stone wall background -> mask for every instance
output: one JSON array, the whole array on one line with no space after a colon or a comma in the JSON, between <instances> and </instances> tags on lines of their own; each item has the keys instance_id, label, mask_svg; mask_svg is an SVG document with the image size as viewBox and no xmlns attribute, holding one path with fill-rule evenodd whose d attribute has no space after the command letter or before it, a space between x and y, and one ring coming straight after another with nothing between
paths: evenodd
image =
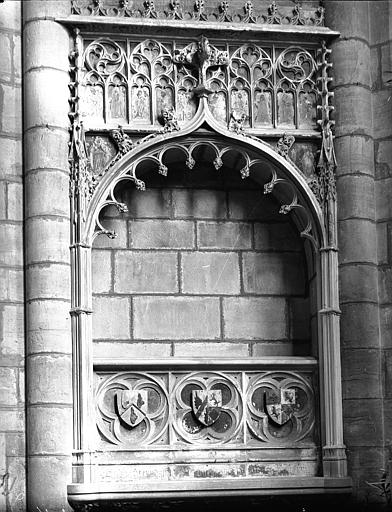
<instances>
[{"instance_id":1,"label":"stone wall background","mask_svg":"<svg viewBox=\"0 0 392 512\"><path fill-rule=\"evenodd\" d=\"M121 198L128 206L129 214L109 213L104 225L116 230L118 236L114 241L101 236L96 240L93 251L93 331L95 355L99 357L235 357L287 355L310 355L309 287L303 244L294 225L278 214L279 205L263 195L261 187L250 180L243 182L227 169L217 171L210 165L196 170L182 169L169 178L169 186L164 188L148 188L143 192L128 188L122 191ZM191 174L193 184L180 183Z\"/></svg>"},{"instance_id":2,"label":"stone wall background","mask_svg":"<svg viewBox=\"0 0 392 512\"><path fill-rule=\"evenodd\" d=\"M23 208L22 143L21 57L21 1L1 3L0 12L0 61L1 65L0 84L0 269L0 456L0 510L25 510L25 447L24 374L24 301Z\"/></svg>"}]
</instances>

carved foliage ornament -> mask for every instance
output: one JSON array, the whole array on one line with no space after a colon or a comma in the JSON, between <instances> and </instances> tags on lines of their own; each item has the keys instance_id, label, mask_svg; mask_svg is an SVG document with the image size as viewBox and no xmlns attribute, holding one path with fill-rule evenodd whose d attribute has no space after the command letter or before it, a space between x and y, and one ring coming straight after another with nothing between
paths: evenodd
<instances>
[{"instance_id":1,"label":"carved foliage ornament","mask_svg":"<svg viewBox=\"0 0 392 512\"><path fill-rule=\"evenodd\" d=\"M273 0L270 5L260 9L259 2L245 1L242 8L233 9L229 14L230 5L228 0L224 0L214 8L209 0L195 0L193 4L193 11L183 11L184 0L170 0L168 9L160 12L156 8L154 0L72 0L72 13L84 16L106 16L140 18L181 19L208 22L233 22L237 23L280 24L320 26L324 25L324 9L321 4L317 9L304 9L298 0L295 0L294 7L284 6L278 6L277 2Z\"/></svg>"}]
</instances>

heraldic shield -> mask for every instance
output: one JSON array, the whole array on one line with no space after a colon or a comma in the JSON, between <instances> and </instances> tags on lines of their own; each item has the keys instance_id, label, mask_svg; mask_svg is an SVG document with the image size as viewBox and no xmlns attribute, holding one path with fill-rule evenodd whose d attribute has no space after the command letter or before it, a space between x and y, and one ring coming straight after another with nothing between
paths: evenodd
<instances>
[{"instance_id":1,"label":"heraldic shield","mask_svg":"<svg viewBox=\"0 0 392 512\"><path fill-rule=\"evenodd\" d=\"M221 390L192 390L192 409L198 421L206 426L210 426L216 422L221 414L222 402L222 394Z\"/></svg>"},{"instance_id":2,"label":"heraldic shield","mask_svg":"<svg viewBox=\"0 0 392 512\"><path fill-rule=\"evenodd\" d=\"M119 416L124 423L130 427L136 427L146 416L148 408L148 394L147 390L121 390L116 393L116 402Z\"/></svg>"},{"instance_id":3,"label":"heraldic shield","mask_svg":"<svg viewBox=\"0 0 392 512\"><path fill-rule=\"evenodd\" d=\"M284 425L292 416L294 412L296 404L296 393L294 389L282 388L276 391L268 390L265 394L266 409L269 417L278 425Z\"/></svg>"}]
</instances>

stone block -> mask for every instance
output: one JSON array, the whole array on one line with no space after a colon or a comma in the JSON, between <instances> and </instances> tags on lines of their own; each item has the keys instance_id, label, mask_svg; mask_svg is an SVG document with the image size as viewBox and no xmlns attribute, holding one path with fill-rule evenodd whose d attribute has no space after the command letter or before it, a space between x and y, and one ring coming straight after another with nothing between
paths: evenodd
<instances>
[{"instance_id":1,"label":"stone block","mask_svg":"<svg viewBox=\"0 0 392 512\"><path fill-rule=\"evenodd\" d=\"M31 20L40 19L53 19L57 17L63 16L67 16L71 14L71 6L66 2L60 2L57 0L30 0L25 7L24 5L24 18L26 23Z\"/></svg>"},{"instance_id":2,"label":"stone block","mask_svg":"<svg viewBox=\"0 0 392 512\"><path fill-rule=\"evenodd\" d=\"M392 361L392 348L385 348L383 355L383 363L382 372L384 379L384 393L385 397L391 399L392 397L392 365L391 367Z\"/></svg>"},{"instance_id":3,"label":"stone block","mask_svg":"<svg viewBox=\"0 0 392 512\"><path fill-rule=\"evenodd\" d=\"M376 224L377 238L377 258L378 264L383 265L387 264L389 260L389 252L388 248L390 243L390 228L388 222L381 222Z\"/></svg>"},{"instance_id":4,"label":"stone block","mask_svg":"<svg viewBox=\"0 0 392 512\"><path fill-rule=\"evenodd\" d=\"M1 284L0 291L0 301L4 301L17 302L23 301L23 270L18 270L6 268L0 268L0 280Z\"/></svg>"},{"instance_id":5,"label":"stone block","mask_svg":"<svg viewBox=\"0 0 392 512\"><path fill-rule=\"evenodd\" d=\"M380 481L381 473L381 468L385 467L385 457L383 448L374 447L370 448L364 447L355 447L349 446L347 452L347 459L348 473L353 479L353 491L356 497L356 506L353 510L358 510L364 502L369 511L374 510L382 509L379 504L375 504L374 500L380 501L380 495L379 490L369 486L366 482L376 482Z\"/></svg>"},{"instance_id":6,"label":"stone block","mask_svg":"<svg viewBox=\"0 0 392 512\"><path fill-rule=\"evenodd\" d=\"M379 285L379 298L380 304L392 304L392 267L387 268L379 268L379 279L378 281Z\"/></svg>"},{"instance_id":7,"label":"stone block","mask_svg":"<svg viewBox=\"0 0 392 512\"><path fill-rule=\"evenodd\" d=\"M365 135L372 136L372 96L370 90L352 85L354 86L347 86L336 89L334 98L336 127L336 136L347 135ZM361 108L358 107L360 104Z\"/></svg>"},{"instance_id":8,"label":"stone block","mask_svg":"<svg viewBox=\"0 0 392 512\"><path fill-rule=\"evenodd\" d=\"M390 19L390 6L388 5L388 1L377 1L375 2L371 2L369 6L370 36L370 40L373 45L381 43L390 39L390 35L389 26L388 20Z\"/></svg>"},{"instance_id":9,"label":"stone block","mask_svg":"<svg viewBox=\"0 0 392 512\"><path fill-rule=\"evenodd\" d=\"M362 219L346 219L340 221L338 227L339 253L340 263L367 262L377 263L377 247L376 226L374 222Z\"/></svg>"},{"instance_id":10,"label":"stone block","mask_svg":"<svg viewBox=\"0 0 392 512\"><path fill-rule=\"evenodd\" d=\"M29 503L32 511L54 511L58 512L67 511L69 507L67 499L67 486L63 483L72 481L72 472L71 456L37 456L30 457L29 464ZM53 3L64 4L58 1ZM69 455L71 452L71 448L69 448Z\"/></svg>"},{"instance_id":11,"label":"stone block","mask_svg":"<svg viewBox=\"0 0 392 512\"><path fill-rule=\"evenodd\" d=\"M69 66L68 52L69 40L69 35L66 29L61 24L55 23L51 20L38 19L26 24L24 32L24 39L26 42L24 46L24 67L27 71L33 68L50 68L57 69L68 72ZM45 41L45 44L40 44L41 41ZM52 51L55 47L57 51Z\"/></svg>"},{"instance_id":12,"label":"stone block","mask_svg":"<svg viewBox=\"0 0 392 512\"><path fill-rule=\"evenodd\" d=\"M221 252L184 252L181 257L182 289L182 293L201 294L212 294L231 295L240 293L240 278L239 259L238 254L231 252L219 253Z\"/></svg>"},{"instance_id":13,"label":"stone block","mask_svg":"<svg viewBox=\"0 0 392 512\"><path fill-rule=\"evenodd\" d=\"M23 221L23 187L21 183L8 183L7 192L7 219L14 221Z\"/></svg>"},{"instance_id":14,"label":"stone block","mask_svg":"<svg viewBox=\"0 0 392 512\"><path fill-rule=\"evenodd\" d=\"M94 249L92 252L92 293L109 293L112 289L112 251L106 250L100 250Z\"/></svg>"},{"instance_id":15,"label":"stone block","mask_svg":"<svg viewBox=\"0 0 392 512\"><path fill-rule=\"evenodd\" d=\"M69 106L68 102L69 92L68 86L69 78L68 73L50 68L36 68L29 71L24 75L25 87L24 105L25 105L24 115L25 129L40 126L68 127L68 116ZM56 91L56 94L47 94L48 90ZM52 153L55 148L48 148Z\"/></svg>"},{"instance_id":16,"label":"stone block","mask_svg":"<svg viewBox=\"0 0 392 512\"><path fill-rule=\"evenodd\" d=\"M255 223L254 227L255 247L257 250L266 251L299 251L303 248L303 243L298 233L292 225L288 223Z\"/></svg>"},{"instance_id":17,"label":"stone block","mask_svg":"<svg viewBox=\"0 0 392 512\"><path fill-rule=\"evenodd\" d=\"M339 31L342 38L357 38L369 40L369 22L367 2L349 1L345 1L343 2L331 2L326 10L326 16L325 25L332 29Z\"/></svg>"},{"instance_id":18,"label":"stone block","mask_svg":"<svg viewBox=\"0 0 392 512\"><path fill-rule=\"evenodd\" d=\"M161 342L157 343L151 342L96 342L93 343L93 358L110 358L126 360L127 359L132 360L137 358L142 359L159 359L172 357L172 344Z\"/></svg>"},{"instance_id":19,"label":"stone block","mask_svg":"<svg viewBox=\"0 0 392 512\"><path fill-rule=\"evenodd\" d=\"M0 181L0 220L5 220L7 217L7 182L5 181Z\"/></svg>"},{"instance_id":20,"label":"stone block","mask_svg":"<svg viewBox=\"0 0 392 512\"><path fill-rule=\"evenodd\" d=\"M29 426L29 433L28 454L33 455L62 454L67 455L72 446L72 407L48 407L39 406L29 407L27 413L27 418Z\"/></svg>"},{"instance_id":21,"label":"stone block","mask_svg":"<svg viewBox=\"0 0 392 512\"><path fill-rule=\"evenodd\" d=\"M64 173L53 170L45 170L32 173L28 173L25 178L26 194L26 207L25 209L26 217L52 215L63 216L69 220L69 178ZM53 202L53 196L55 199Z\"/></svg>"},{"instance_id":22,"label":"stone block","mask_svg":"<svg viewBox=\"0 0 392 512\"><path fill-rule=\"evenodd\" d=\"M129 226L131 248L154 249L190 249L194 248L195 242L194 223L190 221L176 220L144 220L131 222Z\"/></svg>"},{"instance_id":23,"label":"stone block","mask_svg":"<svg viewBox=\"0 0 392 512\"><path fill-rule=\"evenodd\" d=\"M392 140L383 140L375 143L375 162L376 160L375 169L375 173L376 179L383 179L392 177Z\"/></svg>"},{"instance_id":24,"label":"stone block","mask_svg":"<svg viewBox=\"0 0 392 512\"><path fill-rule=\"evenodd\" d=\"M279 205L274 198L264 195L261 186L259 191L235 191L229 192L229 219L248 220L258 220L262 221L271 220L282 220L279 214Z\"/></svg>"},{"instance_id":25,"label":"stone block","mask_svg":"<svg viewBox=\"0 0 392 512\"><path fill-rule=\"evenodd\" d=\"M360 349L356 348L343 350L341 354L342 372L342 386L343 398L347 399L370 398L380 398L381 394L380 356L379 349Z\"/></svg>"},{"instance_id":26,"label":"stone block","mask_svg":"<svg viewBox=\"0 0 392 512\"><path fill-rule=\"evenodd\" d=\"M392 75L391 76L392 70L392 44L389 40L385 45L381 46L381 79L382 85L387 87L390 86Z\"/></svg>"},{"instance_id":27,"label":"stone block","mask_svg":"<svg viewBox=\"0 0 392 512\"><path fill-rule=\"evenodd\" d=\"M29 267L26 277L26 296L28 300L48 298L61 299L67 300L70 296L70 267L68 264L48 263L44 263L42 264L35 264Z\"/></svg>"},{"instance_id":28,"label":"stone block","mask_svg":"<svg viewBox=\"0 0 392 512\"><path fill-rule=\"evenodd\" d=\"M392 330L392 305L386 305L380 307L380 337L381 345L385 347L392 348L392 338L391 334Z\"/></svg>"},{"instance_id":29,"label":"stone block","mask_svg":"<svg viewBox=\"0 0 392 512\"><path fill-rule=\"evenodd\" d=\"M375 219L375 196L374 181L371 177L354 175L352 176L347 175L338 178L337 185L337 193L339 198L338 207L338 220L350 218L363 218L373 220Z\"/></svg>"},{"instance_id":30,"label":"stone block","mask_svg":"<svg viewBox=\"0 0 392 512\"><path fill-rule=\"evenodd\" d=\"M16 369L12 368L0 367L0 406L13 406L17 405L18 401L17 376L16 373Z\"/></svg>"},{"instance_id":31,"label":"stone block","mask_svg":"<svg viewBox=\"0 0 392 512\"><path fill-rule=\"evenodd\" d=\"M26 263L29 264L44 262L57 262L70 263L70 251L69 247L70 239L70 226L69 219L63 218L29 218L26 223Z\"/></svg>"},{"instance_id":32,"label":"stone block","mask_svg":"<svg viewBox=\"0 0 392 512\"><path fill-rule=\"evenodd\" d=\"M381 180L375 182L375 187L377 202L377 220L390 220L392 217L392 203L391 199L392 189L392 177Z\"/></svg>"},{"instance_id":33,"label":"stone block","mask_svg":"<svg viewBox=\"0 0 392 512\"><path fill-rule=\"evenodd\" d=\"M381 88L381 51L380 47L376 46L370 48L370 69L371 87L372 91L377 90Z\"/></svg>"},{"instance_id":34,"label":"stone block","mask_svg":"<svg viewBox=\"0 0 392 512\"><path fill-rule=\"evenodd\" d=\"M20 433L7 433L5 441L6 443L6 455L9 457L16 457L25 455L25 444L26 440L24 431Z\"/></svg>"},{"instance_id":35,"label":"stone block","mask_svg":"<svg viewBox=\"0 0 392 512\"><path fill-rule=\"evenodd\" d=\"M245 293L249 293L263 295L303 295L305 291L305 282L304 269L305 265L302 256L298 254L280 253L266 253L244 252L242 260L243 284Z\"/></svg>"},{"instance_id":36,"label":"stone block","mask_svg":"<svg viewBox=\"0 0 392 512\"><path fill-rule=\"evenodd\" d=\"M1 14L0 21L1 19L1 26L13 31L19 31L20 33L21 27L21 1L15 0L10 2L4 2L4 5L2 5Z\"/></svg>"},{"instance_id":37,"label":"stone block","mask_svg":"<svg viewBox=\"0 0 392 512\"><path fill-rule=\"evenodd\" d=\"M110 238L105 235L100 235L94 239L93 248L102 249L102 248L123 249L127 248L128 240L127 223L125 219L114 219L105 217L101 224L107 229L112 231L116 234L115 238Z\"/></svg>"},{"instance_id":38,"label":"stone block","mask_svg":"<svg viewBox=\"0 0 392 512\"><path fill-rule=\"evenodd\" d=\"M216 342L178 342L174 344L174 356L179 357L199 358L204 357L215 358L220 360L224 357L229 357L233 358L240 357L240 358L249 356L249 347L248 343L234 342L236 343Z\"/></svg>"},{"instance_id":39,"label":"stone block","mask_svg":"<svg viewBox=\"0 0 392 512\"><path fill-rule=\"evenodd\" d=\"M0 305L0 354L3 356L18 356L23 358L24 354L24 308L23 304L9 304L7 305Z\"/></svg>"},{"instance_id":40,"label":"stone block","mask_svg":"<svg viewBox=\"0 0 392 512\"><path fill-rule=\"evenodd\" d=\"M227 249L231 250L246 249L250 249L252 246L252 227L250 223L236 222L223 222L201 221L197 223L197 241L199 249Z\"/></svg>"},{"instance_id":41,"label":"stone block","mask_svg":"<svg viewBox=\"0 0 392 512\"><path fill-rule=\"evenodd\" d=\"M389 87L380 91L375 91L372 96L374 127L373 137L376 139L392 137L392 110L391 91Z\"/></svg>"},{"instance_id":42,"label":"stone block","mask_svg":"<svg viewBox=\"0 0 392 512\"><path fill-rule=\"evenodd\" d=\"M351 304L342 304L341 307L342 314L340 323L341 333L341 342L342 348L375 348L379 347L379 334L378 311L378 305L369 303L355 303Z\"/></svg>"},{"instance_id":43,"label":"stone block","mask_svg":"<svg viewBox=\"0 0 392 512\"><path fill-rule=\"evenodd\" d=\"M2 242L0 245L0 265L19 266L23 264L23 229L21 225L6 223L0 223L0 239Z\"/></svg>"},{"instance_id":44,"label":"stone block","mask_svg":"<svg viewBox=\"0 0 392 512\"><path fill-rule=\"evenodd\" d=\"M133 251L117 251L114 260L114 292L127 294L134 293L174 293L178 292L177 266L178 258L177 253L161 251L157 252L141 251L137 252Z\"/></svg>"},{"instance_id":45,"label":"stone block","mask_svg":"<svg viewBox=\"0 0 392 512\"><path fill-rule=\"evenodd\" d=\"M18 400L19 404L23 404L25 401L25 380L26 380L24 368L19 368L18 371Z\"/></svg>"},{"instance_id":46,"label":"stone block","mask_svg":"<svg viewBox=\"0 0 392 512\"><path fill-rule=\"evenodd\" d=\"M343 411L344 423L343 421L345 443L350 449L353 447L372 447L381 446L383 442L383 429L382 406L382 400L373 398L369 399L364 398L362 399L343 399Z\"/></svg>"},{"instance_id":47,"label":"stone block","mask_svg":"<svg viewBox=\"0 0 392 512\"><path fill-rule=\"evenodd\" d=\"M245 297L235 298L223 298L224 332L224 339L275 340L287 338L286 312L286 303L285 299L276 297L264 298Z\"/></svg>"},{"instance_id":48,"label":"stone block","mask_svg":"<svg viewBox=\"0 0 392 512\"><path fill-rule=\"evenodd\" d=\"M1 413L0 416L0 432L15 432L19 431L20 432L24 431L25 427L25 421L24 408L19 409L7 409L7 414Z\"/></svg>"},{"instance_id":49,"label":"stone block","mask_svg":"<svg viewBox=\"0 0 392 512\"><path fill-rule=\"evenodd\" d=\"M334 86L353 84L357 86L360 85L367 87L371 87L370 64L370 48L368 44L361 40L355 39L340 39L334 44L333 59L333 64Z\"/></svg>"},{"instance_id":50,"label":"stone block","mask_svg":"<svg viewBox=\"0 0 392 512\"><path fill-rule=\"evenodd\" d=\"M20 79L22 74L22 45L21 36L17 34L12 35L13 45L13 62L14 70L13 68L14 76L16 79Z\"/></svg>"},{"instance_id":51,"label":"stone block","mask_svg":"<svg viewBox=\"0 0 392 512\"><path fill-rule=\"evenodd\" d=\"M128 339L131 337L130 332L130 303L128 298L122 297L96 297L93 298L93 313L92 317L93 337L95 339Z\"/></svg>"},{"instance_id":52,"label":"stone block","mask_svg":"<svg viewBox=\"0 0 392 512\"><path fill-rule=\"evenodd\" d=\"M11 41L12 35L6 32L0 32L0 62L2 62L2 76L3 80L9 80L11 76L12 68L12 58Z\"/></svg>"},{"instance_id":53,"label":"stone block","mask_svg":"<svg viewBox=\"0 0 392 512\"><path fill-rule=\"evenodd\" d=\"M28 353L31 354L37 352L45 352L50 351L62 353L72 353L70 317L70 303L67 301L59 301L43 300L32 302L28 304L27 313L27 323L28 327L27 340Z\"/></svg>"},{"instance_id":54,"label":"stone block","mask_svg":"<svg viewBox=\"0 0 392 512\"><path fill-rule=\"evenodd\" d=\"M216 339L220 337L220 315L219 298L177 297L134 297L133 301L134 309L134 339L160 339L165 340L194 339L198 340L205 339Z\"/></svg>"},{"instance_id":55,"label":"stone block","mask_svg":"<svg viewBox=\"0 0 392 512\"><path fill-rule=\"evenodd\" d=\"M290 339L297 340L306 340L310 339L310 315L309 298L291 298L289 301L290 323Z\"/></svg>"},{"instance_id":56,"label":"stone block","mask_svg":"<svg viewBox=\"0 0 392 512\"><path fill-rule=\"evenodd\" d=\"M184 189L173 189L173 201L174 215L178 218L202 218L223 219L227 217L226 208L226 195L224 191L210 190Z\"/></svg>"},{"instance_id":57,"label":"stone block","mask_svg":"<svg viewBox=\"0 0 392 512\"><path fill-rule=\"evenodd\" d=\"M294 355L293 347L294 348L292 343L284 342L286 343L274 342L254 342L252 349L252 353L253 357L271 357L290 356Z\"/></svg>"},{"instance_id":58,"label":"stone block","mask_svg":"<svg viewBox=\"0 0 392 512\"><path fill-rule=\"evenodd\" d=\"M21 179L22 175L22 144L21 140L17 139L8 138L0 137L0 148L2 176L5 179L10 178L14 179L16 178Z\"/></svg>"},{"instance_id":59,"label":"stone block","mask_svg":"<svg viewBox=\"0 0 392 512\"><path fill-rule=\"evenodd\" d=\"M383 403L384 407L384 412L385 418L384 422L385 432L385 445L387 446L391 446L392 444L392 398L387 398L389 399L384 399Z\"/></svg>"},{"instance_id":60,"label":"stone block","mask_svg":"<svg viewBox=\"0 0 392 512\"><path fill-rule=\"evenodd\" d=\"M148 189L142 192L139 191L133 188L127 188L124 192L124 202L128 205L129 216L132 218L170 218L172 211L171 191L166 189Z\"/></svg>"},{"instance_id":61,"label":"stone block","mask_svg":"<svg viewBox=\"0 0 392 512\"><path fill-rule=\"evenodd\" d=\"M27 400L29 405L44 403L55 403L68 405L72 405L72 361L70 355L46 354L31 354L27 360L27 382L31 384L27 386ZM33 380L30 379L34 376Z\"/></svg>"},{"instance_id":62,"label":"stone block","mask_svg":"<svg viewBox=\"0 0 392 512\"><path fill-rule=\"evenodd\" d=\"M347 135L335 139L335 146L336 156L339 163L336 170L337 176L348 174L363 173L372 176L374 175L374 145L373 140L371 137L364 135Z\"/></svg>"},{"instance_id":63,"label":"stone block","mask_svg":"<svg viewBox=\"0 0 392 512\"><path fill-rule=\"evenodd\" d=\"M69 202L69 176L68 150L69 134L66 130L39 126L29 130L24 134L25 162L25 168L26 174L32 170L38 170L51 169L42 175L38 190L42 195L41 199L45 200L44 191L48 189L48 201L50 198L53 210L60 207L56 205L58 200L62 198L65 191ZM68 187L64 189L62 185L65 176L60 176L53 171L57 169L62 170L66 175ZM38 185L33 180L32 185ZM30 200L28 194L26 199ZM30 188L27 189L30 194Z\"/></svg>"},{"instance_id":64,"label":"stone block","mask_svg":"<svg viewBox=\"0 0 392 512\"><path fill-rule=\"evenodd\" d=\"M349 265L341 267L339 272L340 292L340 303L353 302L367 302L365 301L377 302L378 298L377 289L377 269L374 265L362 264L358 265L354 264L349 264Z\"/></svg>"},{"instance_id":65,"label":"stone block","mask_svg":"<svg viewBox=\"0 0 392 512\"><path fill-rule=\"evenodd\" d=\"M17 512L21 512L27 510L26 497L26 463L24 457L9 457L8 462L8 470L11 475L17 475L16 480L15 480L9 493L8 500L10 510Z\"/></svg>"},{"instance_id":66,"label":"stone block","mask_svg":"<svg viewBox=\"0 0 392 512\"><path fill-rule=\"evenodd\" d=\"M21 134L22 128L22 91L20 87L13 84L8 85L3 82L0 86L0 109L1 121L0 125L3 132L14 135Z\"/></svg>"}]
</instances>

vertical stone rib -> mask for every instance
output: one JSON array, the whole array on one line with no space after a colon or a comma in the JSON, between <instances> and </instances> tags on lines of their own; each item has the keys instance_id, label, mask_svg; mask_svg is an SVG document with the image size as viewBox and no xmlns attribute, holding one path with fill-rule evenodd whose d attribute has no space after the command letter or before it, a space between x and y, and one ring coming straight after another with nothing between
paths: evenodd
<instances>
[{"instance_id":1,"label":"vertical stone rib","mask_svg":"<svg viewBox=\"0 0 392 512\"><path fill-rule=\"evenodd\" d=\"M27 330L26 334L27 380L27 431L28 509L59 511L67 508L66 484L71 482L72 422L72 385L71 334L69 322L70 294L69 225L69 209L68 188L65 184L64 175L68 173L67 149L68 137L68 65L69 39L67 31L52 20L57 16L69 14L69 2L30 1L23 3L24 109L25 167L26 184L25 205L28 234L26 241L26 270ZM32 152L31 144L34 139L36 143Z\"/></svg>"}]
</instances>

